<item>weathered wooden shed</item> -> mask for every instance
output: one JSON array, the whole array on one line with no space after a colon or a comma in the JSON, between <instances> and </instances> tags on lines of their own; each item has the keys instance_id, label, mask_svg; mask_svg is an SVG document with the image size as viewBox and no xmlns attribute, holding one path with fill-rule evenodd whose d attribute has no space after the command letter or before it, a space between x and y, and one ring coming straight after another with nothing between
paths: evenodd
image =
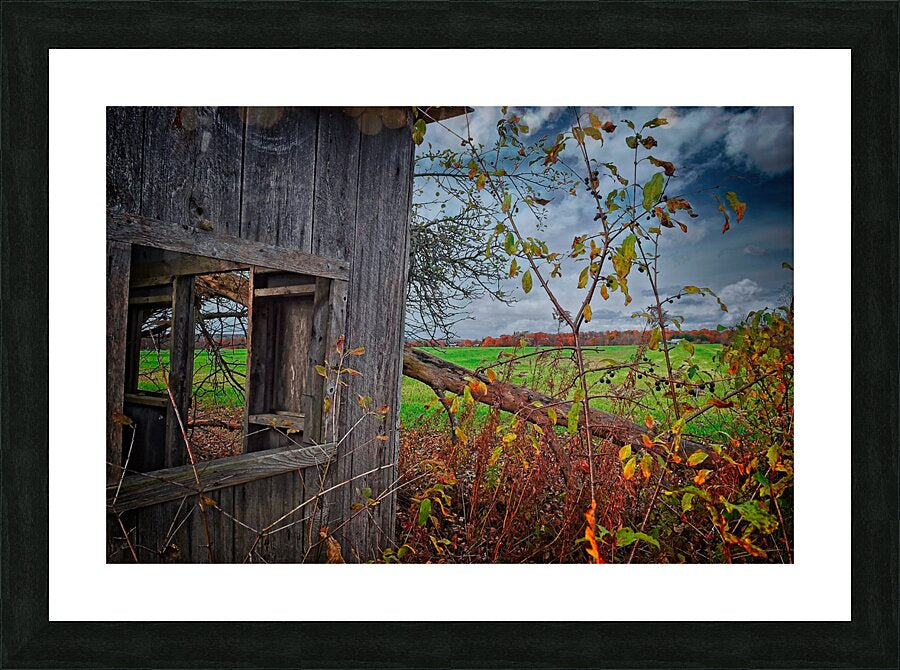
<instances>
[{"instance_id":1,"label":"weathered wooden shed","mask_svg":"<svg viewBox=\"0 0 900 670\"><path fill-rule=\"evenodd\" d=\"M393 539L398 421L413 155L411 108L116 108L107 109L107 307L108 439L107 448L108 560L112 562L245 562L295 562L324 560L322 526L338 541L347 562L375 559ZM192 465L181 427L188 410L194 342L194 278L201 274L238 270L249 273L249 325L243 454ZM154 398L134 393L140 337L134 334L140 310L156 305L172 306L167 397ZM366 353L352 360L358 375L346 375L335 407L324 407L334 390L333 374L326 380L314 369L327 358L333 363L341 343L346 350L363 347ZM365 411L357 396L371 396L373 407L388 406L384 420L371 416L358 423ZM252 430L266 424L290 430Z\"/></svg>"}]
</instances>

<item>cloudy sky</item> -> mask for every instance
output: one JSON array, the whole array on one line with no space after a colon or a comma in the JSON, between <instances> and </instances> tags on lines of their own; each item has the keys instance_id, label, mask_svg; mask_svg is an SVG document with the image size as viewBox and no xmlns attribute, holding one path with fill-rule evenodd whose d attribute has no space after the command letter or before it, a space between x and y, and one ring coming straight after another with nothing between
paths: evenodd
<instances>
[{"instance_id":1,"label":"cloudy sky","mask_svg":"<svg viewBox=\"0 0 900 670\"><path fill-rule=\"evenodd\" d=\"M617 164L630 177L633 152L625 145L625 138L633 132L619 120L630 119L639 127L654 117L667 117L669 124L650 131L660 144L649 153L676 165L676 172L667 192L684 194L700 217L688 221L688 233L665 229L661 244L660 292L669 296L688 284L712 288L729 307L728 313L722 312L713 298L684 297L671 312L685 316L684 329L709 328L736 321L751 310L777 305L792 286L792 273L781 266L784 261L793 264L793 113L791 108L650 108L578 108L614 122L618 126L603 145L587 139L592 158ZM459 337L474 338L524 331L557 331L548 298L538 285L526 296L518 279L508 282L518 301L510 307L486 297L469 305L468 318L456 326ZM595 210L585 192L575 197L558 195L547 207L547 225L542 235L552 250L567 251L576 235L596 231ZM592 304L594 315L588 330L630 329L643 327L631 314L651 302L651 294L645 276L632 272L630 284L633 302L626 307L620 292L603 301L598 294ZM522 116L533 139L562 132L571 126L572 107L509 108ZM721 185L720 197L731 189L748 205L744 219L722 235L722 216L708 188ZM492 146L501 109L481 107L468 116L470 134L477 141ZM576 288L579 267L564 264L562 277L554 280L551 285L565 308L575 311L584 293ZM434 147L459 149L459 140L437 124L429 124L426 138ZM657 169L644 162L638 172L638 183L645 183ZM575 166L577 145L570 140L562 157ZM464 136L465 117L442 122ZM521 223L527 228L533 223L523 218Z\"/></svg>"}]
</instances>

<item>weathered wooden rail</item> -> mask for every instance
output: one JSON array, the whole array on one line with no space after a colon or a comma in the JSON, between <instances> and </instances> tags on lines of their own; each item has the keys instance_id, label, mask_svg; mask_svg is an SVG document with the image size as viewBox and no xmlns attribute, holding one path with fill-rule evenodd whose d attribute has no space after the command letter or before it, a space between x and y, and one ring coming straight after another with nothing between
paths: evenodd
<instances>
[{"instance_id":1,"label":"weathered wooden rail","mask_svg":"<svg viewBox=\"0 0 900 670\"><path fill-rule=\"evenodd\" d=\"M323 465L333 458L337 447L334 443L291 449L278 449L217 459L196 464L197 477L200 482L200 489L204 493L314 466ZM187 465L152 472L127 475L120 484L107 486L107 506L119 512L123 512L198 494L198 490L194 472L195 466Z\"/></svg>"},{"instance_id":2,"label":"weathered wooden rail","mask_svg":"<svg viewBox=\"0 0 900 670\"><path fill-rule=\"evenodd\" d=\"M246 266L256 265L293 273L305 274L347 281L350 275L349 264L343 261L302 252L291 248L238 238L218 237L203 229L128 213L120 214L109 212L107 216L107 239L152 247L193 255L205 256Z\"/></svg>"}]
</instances>

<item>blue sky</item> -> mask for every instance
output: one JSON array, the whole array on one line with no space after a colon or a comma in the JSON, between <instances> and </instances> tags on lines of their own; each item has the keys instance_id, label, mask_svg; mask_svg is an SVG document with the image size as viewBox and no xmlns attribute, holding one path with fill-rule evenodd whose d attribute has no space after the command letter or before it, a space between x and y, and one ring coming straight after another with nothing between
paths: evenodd
<instances>
[{"instance_id":1,"label":"blue sky","mask_svg":"<svg viewBox=\"0 0 900 670\"><path fill-rule=\"evenodd\" d=\"M685 297L673 312L685 316L685 329L706 328L733 323L751 310L776 305L792 286L792 273L781 266L784 261L793 264L793 112L790 107L752 108L580 107L618 125L602 147L588 139L592 157L632 170L632 154L624 139L633 132L619 120L630 119L638 126L660 115L670 122L651 131L659 144L650 153L677 166L669 192L685 194L700 217L689 221L688 233L667 229L661 244L660 288L669 294L688 284L712 288L730 308L725 314L711 298ZM516 280L509 280L508 287L519 300L509 307L487 297L474 301L467 310L468 319L458 324L455 332L464 339L522 331L557 330L548 298L537 286L526 296ZM595 210L586 196L557 196L547 207L547 226L541 234L552 249L567 251L574 236L595 230ZM641 274L630 282L634 301L626 307L620 293L606 301L595 297L589 330L629 329L643 327L631 314L650 302L651 290ZM565 131L572 116L572 108L553 107L509 108L522 116L532 138ZM742 222L734 222L726 235L721 233L723 218L711 193L700 191L720 184L720 195L731 189L748 205ZM493 145L500 108L481 107L468 116L469 132L476 142ZM584 293L576 288L577 273L574 266L563 265L563 276L551 284L568 310L577 307ZM431 123L425 139L435 147L459 149L459 141L447 130ZM460 117L443 123L465 136L466 118ZM637 181L644 183L656 169L644 162ZM575 142L569 142L565 153L574 158ZM521 223L529 230L533 222L523 219Z\"/></svg>"}]
</instances>

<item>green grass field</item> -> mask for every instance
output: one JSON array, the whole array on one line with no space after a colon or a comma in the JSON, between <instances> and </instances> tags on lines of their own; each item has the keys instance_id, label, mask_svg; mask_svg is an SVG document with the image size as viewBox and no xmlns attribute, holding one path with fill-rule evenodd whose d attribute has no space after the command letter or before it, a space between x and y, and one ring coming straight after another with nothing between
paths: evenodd
<instances>
[{"instance_id":1,"label":"green grass field","mask_svg":"<svg viewBox=\"0 0 900 670\"><path fill-rule=\"evenodd\" d=\"M518 350L502 347L450 347L446 348L424 348L430 353L469 369L491 366L499 377L514 383L527 385L550 395L561 393L571 399L573 390L562 385L573 378L573 364L560 353L547 352L541 355L533 346ZM635 389L647 391L640 400L644 407L637 407L616 397L616 391L625 379L627 371L601 372L600 368L635 360L637 346L590 347L586 352L586 366L593 371L588 376L593 395L603 395L590 403L596 408L621 414L628 408L637 417L647 412L662 419L662 394L654 391L652 379L637 379ZM199 402L232 405L243 403L242 396L211 363L208 352L199 349L195 356L194 385L202 390ZM416 425L426 417L440 425L446 422L444 410L438 404L426 411L426 407L434 398L434 392L423 383L404 377L402 388L401 425L408 428ZM721 345L697 344L691 364L687 350L676 346L670 353L673 369L682 373L692 364L697 368L695 382L722 378L717 358ZM164 390L158 363L168 366L168 351L162 352L158 361L156 352L143 351L141 361L140 389L152 391ZM716 410L707 413L693 429L696 433L707 434L717 431L727 419L727 413ZM246 369L246 349L221 350L223 357L233 365L242 382ZM656 373L665 376L663 353L649 350L645 355L656 367ZM475 409L476 421L487 415L488 407L478 404ZM532 354L510 363L508 354ZM709 394L706 389L694 401L701 405ZM716 395L720 395L725 388L721 383L716 386Z\"/></svg>"},{"instance_id":2,"label":"green grass field","mask_svg":"<svg viewBox=\"0 0 900 670\"><path fill-rule=\"evenodd\" d=\"M508 357L503 354L536 354L537 348L527 347L514 352L513 348L495 347L451 347L447 348L423 348L429 353L470 369L492 367L499 377L515 383L527 385L539 391L553 395L560 392L561 383L573 379L574 367L570 360L562 360L558 352L531 356L507 363ZM626 379L626 369L613 372L590 371L588 378L592 395L606 396L592 400L591 406L619 414L625 410L625 403L615 395L616 388ZM426 384L404 377L402 391L401 423L405 428L415 425L424 415L428 404L434 397L434 392ZM592 347L586 351L586 367L591 370L633 361L637 351L637 345ZM694 381L699 382L722 378L717 358L721 345L699 344L695 348L692 364L699 369ZM663 401L662 393L653 393L653 382L645 378L636 380L636 389L649 391L641 400L647 407L640 412L648 412L658 419L663 418L659 403ZM670 353L673 370L684 371L690 366L688 353L683 347L676 347ZM700 433L716 432L721 426L721 412L708 412L709 415L719 415L719 421L709 417L701 424L693 427ZM645 356L655 365L657 375L665 376L664 355L658 351L646 351ZM441 423L444 411L437 405L427 412ZM477 405L475 411L476 419L485 416L489 409L483 405ZM704 403L708 393L704 390L695 401ZM574 389L565 389L564 395L571 400ZM719 383L716 388L717 396L724 387Z\"/></svg>"}]
</instances>

